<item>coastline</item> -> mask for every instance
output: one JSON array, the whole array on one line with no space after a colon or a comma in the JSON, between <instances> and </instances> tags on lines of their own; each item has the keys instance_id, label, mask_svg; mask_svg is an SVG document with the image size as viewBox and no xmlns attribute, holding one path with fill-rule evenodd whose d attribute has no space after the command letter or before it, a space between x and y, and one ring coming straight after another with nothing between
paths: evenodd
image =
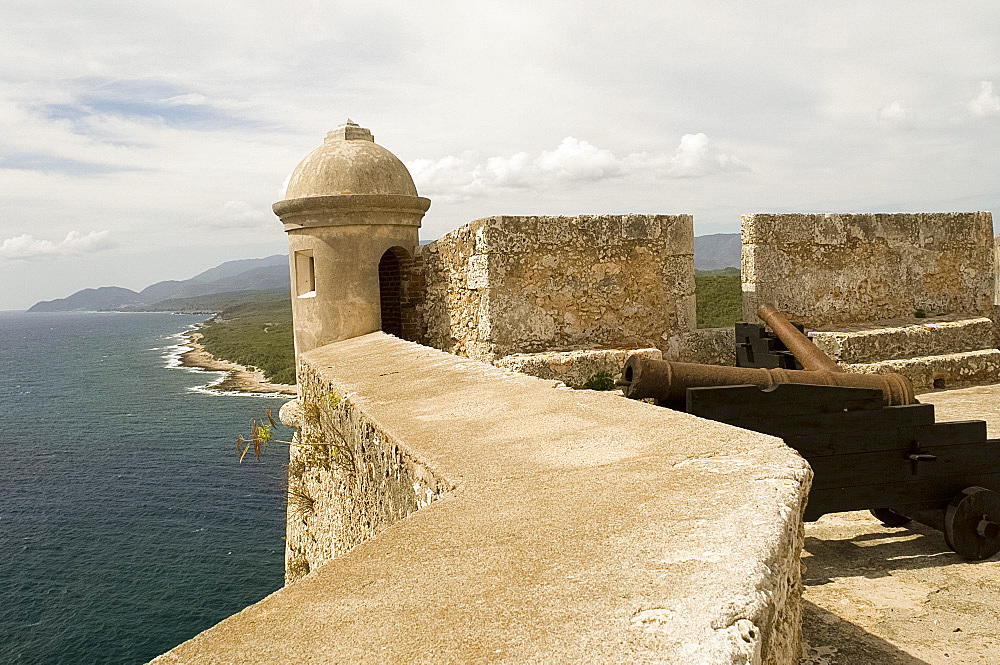
<instances>
[{"instance_id":1,"label":"coastline","mask_svg":"<svg viewBox=\"0 0 1000 665\"><path fill-rule=\"evenodd\" d=\"M280 394L298 396L297 386L293 385L271 383L267 381L262 370L249 371L246 367L237 363L217 358L206 351L200 341L202 335L196 328L182 333L182 345L190 348L179 355L178 360L180 366L196 368L216 372L227 372L222 380L205 387L207 391L219 393Z\"/></svg>"}]
</instances>

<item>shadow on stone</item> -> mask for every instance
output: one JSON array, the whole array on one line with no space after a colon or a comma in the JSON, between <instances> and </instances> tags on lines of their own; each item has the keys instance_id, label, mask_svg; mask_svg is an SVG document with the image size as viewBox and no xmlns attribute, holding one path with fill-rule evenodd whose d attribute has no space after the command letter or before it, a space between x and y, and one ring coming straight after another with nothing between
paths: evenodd
<instances>
[{"instance_id":1,"label":"shadow on stone","mask_svg":"<svg viewBox=\"0 0 1000 665\"><path fill-rule=\"evenodd\" d=\"M963 563L963 559L946 545L942 533L924 525L912 523L904 527L888 528L875 532L861 534L848 539L822 539L806 535L804 548L810 555L802 561L808 569L803 581L806 586L813 586L829 582L831 578L858 577L877 578L891 575L893 571L932 568Z\"/></svg>"},{"instance_id":2,"label":"shadow on stone","mask_svg":"<svg viewBox=\"0 0 1000 665\"><path fill-rule=\"evenodd\" d=\"M855 665L863 663L867 665L930 665L925 661L917 658L882 639L808 601L803 601L803 653L798 665Z\"/></svg>"}]
</instances>

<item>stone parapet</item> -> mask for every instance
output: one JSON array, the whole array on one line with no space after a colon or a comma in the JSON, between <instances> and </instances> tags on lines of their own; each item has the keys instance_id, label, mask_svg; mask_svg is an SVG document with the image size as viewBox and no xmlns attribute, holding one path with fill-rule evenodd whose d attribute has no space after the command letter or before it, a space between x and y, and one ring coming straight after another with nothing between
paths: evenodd
<instances>
[{"instance_id":1,"label":"stone parapet","mask_svg":"<svg viewBox=\"0 0 1000 665\"><path fill-rule=\"evenodd\" d=\"M994 304L1000 307L1000 235L997 235L994 239Z\"/></svg>"},{"instance_id":2,"label":"stone parapet","mask_svg":"<svg viewBox=\"0 0 1000 665\"><path fill-rule=\"evenodd\" d=\"M626 361L630 355L638 355L658 360L663 358L660 349L652 349L601 349L545 352L533 354L512 354L493 362L495 366L541 378L559 381L572 388L595 388L603 380L615 380L621 376Z\"/></svg>"},{"instance_id":3,"label":"stone parapet","mask_svg":"<svg viewBox=\"0 0 1000 665\"><path fill-rule=\"evenodd\" d=\"M994 305L992 315L992 319L994 323L994 345L1000 349L1000 234L994 238L994 280L995 284Z\"/></svg>"},{"instance_id":4,"label":"stone parapet","mask_svg":"<svg viewBox=\"0 0 1000 665\"><path fill-rule=\"evenodd\" d=\"M301 475L314 478L301 502L315 512L334 505L327 526L305 525L318 544L344 528L367 535L341 555L309 565L309 574L158 658L156 663L423 662L537 662L797 663L800 652L802 515L812 474L805 461L777 439L598 391L574 391L553 382L510 372L376 333L316 348L300 357L303 386L301 414L306 441L343 448L331 459L330 448L312 449ZM334 500L313 495L328 490Z\"/></svg>"},{"instance_id":5,"label":"stone parapet","mask_svg":"<svg viewBox=\"0 0 1000 665\"><path fill-rule=\"evenodd\" d=\"M854 326L838 326L836 331L810 331L809 336L816 345L836 362L852 364L930 356L938 356L993 348L993 323L989 317L933 317L922 319L899 319Z\"/></svg>"},{"instance_id":6,"label":"stone parapet","mask_svg":"<svg viewBox=\"0 0 1000 665\"><path fill-rule=\"evenodd\" d=\"M671 334L696 328L693 259L693 228L691 215L600 215L571 217L503 216L476 220L419 249L424 262L426 293L423 310L427 345L489 362L514 353L531 353L581 347L661 347Z\"/></svg>"},{"instance_id":7,"label":"stone parapet","mask_svg":"<svg viewBox=\"0 0 1000 665\"><path fill-rule=\"evenodd\" d=\"M735 333L734 326L723 328L706 328L675 334L669 338L663 352L664 359L682 362L732 366L736 365L735 342Z\"/></svg>"},{"instance_id":8,"label":"stone parapet","mask_svg":"<svg viewBox=\"0 0 1000 665\"><path fill-rule=\"evenodd\" d=\"M840 365L845 371L864 374L877 373L899 373L911 380L917 393L940 389L1000 383L1000 349L989 349L939 355L878 361L869 363L845 364Z\"/></svg>"},{"instance_id":9,"label":"stone parapet","mask_svg":"<svg viewBox=\"0 0 1000 665\"><path fill-rule=\"evenodd\" d=\"M994 290L992 220L990 212L961 213L827 214L751 214L742 217L744 318L754 322L757 305L768 302L811 329L832 325L914 316L920 309L929 316L946 315L990 316Z\"/></svg>"}]
</instances>

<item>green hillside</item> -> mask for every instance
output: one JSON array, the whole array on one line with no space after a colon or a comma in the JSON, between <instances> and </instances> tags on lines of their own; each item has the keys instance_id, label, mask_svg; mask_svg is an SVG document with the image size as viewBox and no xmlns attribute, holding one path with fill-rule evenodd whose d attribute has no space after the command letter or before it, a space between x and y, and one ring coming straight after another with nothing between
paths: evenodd
<instances>
[{"instance_id":1,"label":"green hillside","mask_svg":"<svg viewBox=\"0 0 1000 665\"><path fill-rule=\"evenodd\" d=\"M206 350L214 356L263 370L268 380L277 383L292 384L296 383L290 299L286 291L268 295L268 292L257 294L257 298L227 307L201 328L202 342Z\"/></svg>"},{"instance_id":2,"label":"green hillside","mask_svg":"<svg viewBox=\"0 0 1000 665\"><path fill-rule=\"evenodd\" d=\"M163 311L198 314L203 313L217 313L240 304L268 301L283 298L287 301L289 297L287 288L261 291L239 291L163 300L151 305L139 307L136 311Z\"/></svg>"},{"instance_id":3,"label":"green hillside","mask_svg":"<svg viewBox=\"0 0 1000 665\"><path fill-rule=\"evenodd\" d=\"M742 296L740 270L735 268L726 268L719 270L695 272L697 306L696 307L698 328L731 327L734 323L742 320Z\"/></svg>"}]
</instances>

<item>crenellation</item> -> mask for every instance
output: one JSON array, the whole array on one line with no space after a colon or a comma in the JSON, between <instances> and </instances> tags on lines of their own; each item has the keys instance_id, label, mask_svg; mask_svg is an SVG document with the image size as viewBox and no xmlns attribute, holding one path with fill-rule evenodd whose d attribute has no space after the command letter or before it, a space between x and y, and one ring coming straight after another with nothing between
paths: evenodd
<instances>
[{"instance_id":1,"label":"crenellation","mask_svg":"<svg viewBox=\"0 0 1000 665\"><path fill-rule=\"evenodd\" d=\"M687 215L608 215L571 217L501 216L477 220L422 248L428 297L424 312L428 345L490 362L514 353L529 353L568 349L585 345L616 347L659 346L674 333L690 331L695 328L692 218Z\"/></svg>"},{"instance_id":2,"label":"crenellation","mask_svg":"<svg viewBox=\"0 0 1000 665\"><path fill-rule=\"evenodd\" d=\"M754 321L757 304L769 302L811 328L914 316L920 310L929 315L991 316L990 293L993 288L993 260L988 239L992 236L992 215L988 212L961 213L753 214L742 217L744 319Z\"/></svg>"}]
</instances>

